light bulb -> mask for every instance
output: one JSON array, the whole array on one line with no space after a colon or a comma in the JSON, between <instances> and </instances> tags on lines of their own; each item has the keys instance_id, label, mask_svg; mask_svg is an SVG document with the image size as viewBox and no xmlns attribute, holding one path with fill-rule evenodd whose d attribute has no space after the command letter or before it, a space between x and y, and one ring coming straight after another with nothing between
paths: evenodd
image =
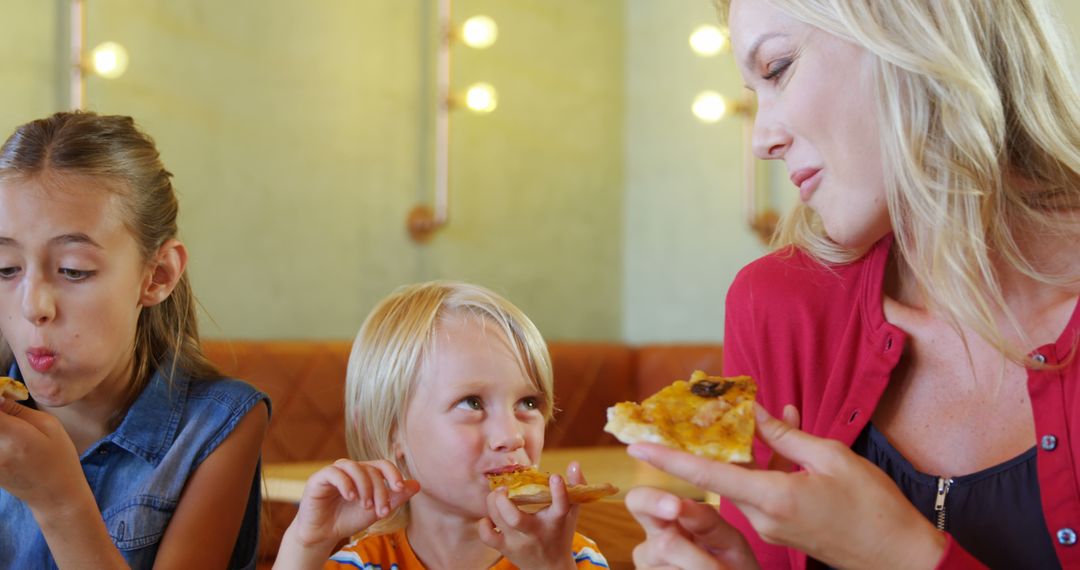
<instances>
[{"instance_id":1,"label":"light bulb","mask_svg":"<svg viewBox=\"0 0 1080 570\"><path fill-rule=\"evenodd\" d=\"M119 44L114 42L104 42L93 49L91 53L91 63L93 71L98 75L105 78L112 79L119 77L126 71L128 63L128 54L125 48Z\"/></svg>"},{"instance_id":2,"label":"light bulb","mask_svg":"<svg viewBox=\"0 0 1080 570\"><path fill-rule=\"evenodd\" d=\"M497 25L493 19L487 16L482 15L478 15L468 18L463 24L461 30L462 41L470 47L478 49L483 49L491 46L496 42L498 34L498 29Z\"/></svg>"},{"instance_id":3,"label":"light bulb","mask_svg":"<svg viewBox=\"0 0 1080 570\"><path fill-rule=\"evenodd\" d=\"M725 100L719 93L712 91L704 91L696 96L692 105L692 112L701 121L707 123L715 123L719 121L727 114L728 108L728 104Z\"/></svg>"},{"instance_id":4,"label":"light bulb","mask_svg":"<svg viewBox=\"0 0 1080 570\"><path fill-rule=\"evenodd\" d=\"M712 25L701 25L694 30L689 38L689 44L694 52L703 57L710 57L722 52L727 47L727 35L719 28Z\"/></svg>"},{"instance_id":5,"label":"light bulb","mask_svg":"<svg viewBox=\"0 0 1080 570\"><path fill-rule=\"evenodd\" d=\"M492 85L485 83L476 83L468 88L465 99L466 106L471 110L478 113L488 113L495 110L497 106L497 93Z\"/></svg>"}]
</instances>

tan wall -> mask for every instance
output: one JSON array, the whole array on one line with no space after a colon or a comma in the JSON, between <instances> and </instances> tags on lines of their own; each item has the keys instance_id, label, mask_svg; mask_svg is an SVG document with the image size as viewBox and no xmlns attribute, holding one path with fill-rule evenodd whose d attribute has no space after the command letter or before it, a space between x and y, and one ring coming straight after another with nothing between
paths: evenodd
<instances>
[{"instance_id":1,"label":"tan wall","mask_svg":"<svg viewBox=\"0 0 1080 570\"><path fill-rule=\"evenodd\" d=\"M132 114L156 137L182 196L182 234L192 250L193 283L215 322L205 321L208 336L268 338L349 338L375 301L400 283L441 277L474 280L502 291L529 313L549 338L648 341L721 340L724 292L739 267L765 251L742 221L741 121L705 126L689 115L689 103L698 91L709 88L736 95L742 87L729 56L704 60L690 53L685 39L695 25L716 19L710 0L456 0L458 18L485 12L500 22L500 41L487 52L456 48L457 84L488 80L500 89L500 107L492 116L454 115L452 224L427 247L411 244L403 229L405 214L430 192L430 61L434 32L431 0L231 0L89 0L88 44L116 39L131 50L131 68L120 80L89 80L89 103L96 111ZM64 107L66 0L0 0L0 131ZM1080 32L1080 3L1060 1L1069 29ZM782 179L776 185L781 206L793 199Z\"/></svg>"},{"instance_id":2,"label":"tan wall","mask_svg":"<svg viewBox=\"0 0 1080 570\"><path fill-rule=\"evenodd\" d=\"M434 47L434 2L415 0L321 0L317 2L188 0L90 0L88 4L88 45L111 39L127 46L132 66L121 79L88 81L88 107L102 112L131 114L156 138L182 197L182 233L192 252L191 271L197 293L217 324L207 322L206 335L230 337L350 337L373 303L399 284L438 277L474 280L510 296L553 338L611 339L621 334L622 132L622 0L575 0L455 1L458 18L486 12L501 25L499 43L485 51L455 48L455 69L458 86L485 79L500 90L500 108L488 117L454 113L451 225L428 246L415 246L404 233L406 212L430 194L430 60ZM13 61L0 67L6 86L0 100L2 130L57 109L56 40L61 2L0 0L0 49Z\"/></svg>"}]
</instances>

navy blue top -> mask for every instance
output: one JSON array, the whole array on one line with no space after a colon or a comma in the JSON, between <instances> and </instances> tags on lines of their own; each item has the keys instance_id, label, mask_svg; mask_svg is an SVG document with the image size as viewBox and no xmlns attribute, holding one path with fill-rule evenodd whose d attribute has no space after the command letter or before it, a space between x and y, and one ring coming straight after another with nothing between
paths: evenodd
<instances>
[{"instance_id":1,"label":"navy blue top","mask_svg":"<svg viewBox=\"0 0 1080 570\"><path fill-rule=\"evenodd\" d=\"M86 449L80 457L84 473L101 510L109 535L129 566L136 569L152 568L160 541L178 504L186 482L196 469L233 430L249 410L263 402L270 406L267 396L245 383L230 379L193 381L178 371L171 383L157 372L131 406L117 429ZM0 568L57 568L48 546L28 506L0 488ZM258 468L251 483L245 515L229 568L255 568L259 524L260 492L261 477ZM13 366L10 375L20 377L17 367Z\"/></svg>"},{"instance_id":2,"label":"navy blue top","mask_svg":"<svg viewBox=\"0 0 1080 570\"><path fill-rule=\"evenodd\" d=\"M1039 484L1036 469L1036 451L1035 447L1004 463L968 475L953 477L944 501L944 527L964 549L990 568L1021 568L1044 569L1060 568L1041 508ZM934 508L940 477L920 472L870 423L851 448L879 467L894 481L902 492L926 518L936 525L939 518Z\"/></svg>"}]
</instances>

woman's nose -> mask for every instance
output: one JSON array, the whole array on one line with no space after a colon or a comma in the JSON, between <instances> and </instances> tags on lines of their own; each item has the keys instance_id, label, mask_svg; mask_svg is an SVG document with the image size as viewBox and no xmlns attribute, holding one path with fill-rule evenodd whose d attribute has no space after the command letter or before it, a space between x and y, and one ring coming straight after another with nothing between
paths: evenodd
<instances>
[{"instance_id":1,"label":"woman's nose","mask_svg":"<svg viewBox=\"0 0 1080 570\"><path fill-rule=\"evenodd\" d=\"M792 140L790 132L785 128L783 124L774 117L770 109L766 107L759 107L754 119L754 124L752 134L752 149L757 159L766 160L782 159L790 146Z\"/></svg>"}]
</instances>

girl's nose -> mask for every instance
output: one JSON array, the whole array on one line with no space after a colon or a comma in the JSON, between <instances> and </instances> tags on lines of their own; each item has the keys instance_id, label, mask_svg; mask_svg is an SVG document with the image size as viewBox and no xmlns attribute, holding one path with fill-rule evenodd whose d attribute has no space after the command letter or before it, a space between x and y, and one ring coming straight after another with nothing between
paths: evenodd
<instances>
[{"instance_id":1,"label":"girl's nose","mask_svg":"<svg viewBox=\"0 0 1080 570\"><path fill-rule=\"evenodd\" d=\"M22 309L24 317L30 322L37 326L43 325L55 319L56 309L54 296L51 285L34 278L28 278L25 282L25 288L22 301Z\"/></svg>"}]
</instances>

